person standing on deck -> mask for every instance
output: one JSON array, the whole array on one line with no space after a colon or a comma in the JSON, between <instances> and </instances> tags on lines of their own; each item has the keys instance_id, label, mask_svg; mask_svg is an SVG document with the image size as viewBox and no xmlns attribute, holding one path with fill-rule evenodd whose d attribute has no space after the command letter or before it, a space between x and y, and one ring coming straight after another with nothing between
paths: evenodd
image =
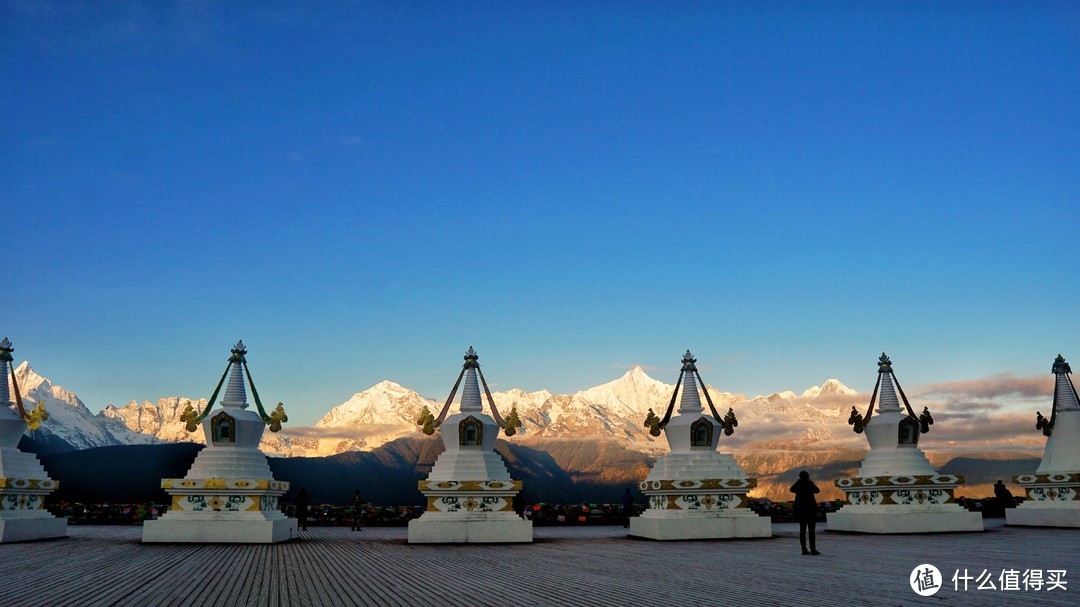
<instances>
[{"instance_id":1,"label":"person standing on deck","mask_svg":"<svg viewBox=\"0 0 1080 607\"><path fill-rule=\"evenodd\" d=\"M350 505L352 509L351 526L351 531L359 531L361 527L361 519L364 503L358 488L354 494L350 502Z\"/></svg>"},{"instance_id":2,"label":"person standing on deck","mask_svg":"<svg viewBox=\"0 0 1080 607\"><path fill-rule=\"evenodd\" d=\"M803 555L819 555L816 546L816 533L817 501L815 495L819 493L819 489L811 479L808 472L804 470L799 473L799 479L791 486L790 491L795 494L794 509L795 517L799 524L800 532L799 537ZM809 532L809 539L810 551L807 550L807 532Z\"/></svg>"},{"instance_id":3,"label":"person standing on deck","mask_svg":"<svg viewBox=\"0 0 1080 607\"><path fill-rule=\"evenodd\" d=\"M634 506L634 499L632 494L630 488L626 488L623 496L622 497L622 503L624 523L624 528L629 528L630 524L630 519L633 514Z\"/></svg>"},{"instance_id":4,"label":"person standing on deck","mask_svg":"<svg viewBox=\"0 0 1080 607\"><path fill-rule=\"evenodd\" d=\"M302 530L307 530L307 521L310 502L306 488L301 488L298 493L296 499L296 512L298 527Z\"/></svg>"},{"instance_id":5,"label":"person standing on deck","mask_svg":"<svg viewBox=\"0 0 1080 607\"><path fill-rule=\"evenodd\" d=\"M994 486L994 490L995 496L998 500L1003 508L1010 508L1015 506L1014 496L1008 488L1004 485L1003 481L999 479Z\"/></svg>"}]
</instances>

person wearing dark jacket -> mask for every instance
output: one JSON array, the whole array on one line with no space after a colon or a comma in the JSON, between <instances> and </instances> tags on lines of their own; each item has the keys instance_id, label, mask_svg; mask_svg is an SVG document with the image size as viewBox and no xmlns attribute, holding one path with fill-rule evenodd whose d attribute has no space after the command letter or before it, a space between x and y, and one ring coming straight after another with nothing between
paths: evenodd
<instances>
[{"instance_id":1,"label":"person wearing dark jacket","mask_svg":"<svg viewBox=\"0 0 1080 607\"><path fill-rule=\"evenodd\" d=\"M630 518L632 517L634 509L634 498L629 488L626 488L622 500L623 517L624 523L624 528L630 528Z\"/></svg>"},{"instance_id":2,"label":"person wearing dark jacket","mask_svg":"<svg viewBox=\"0 0 1080 607\"><path fill-rule=\"evenodd\" d=\"M803 555L820 555L817 550L815 533L816 529L817 503L815 495L819 493L819 489L810 478L809 474L806 470L799 472L799 479L791 486L790 491L795 494L793 508L796 519L799 523L800 531L800 542ZM807 550L807 532L809 532L809 539L810 551Z\"/></svg>"},{"instance_id":3,"label":"person wearing dark jacket","mask_svg":"<svg viewBox=\"0 0 1080 607\"><path fill-rule=\"evenodd\" d=\"M361 496L359 489L356 489L354 495L350 501L351 517L351 531L358 531L361 529L364 506L364 502Z\"/></svg>"},{"instance_id":4,"label":"person wearing dark jacket","mask_svg":"<svg viewBox=\"0 0 1080 607\"><path fill-rule=\"evenodd\" d=\"M299 530L307 530L308 510L309 510L310 500L306 488L301 488L298 493L295 500L298 525Z\"/></svg>"},{"instance_id":5,"label":"person wearing dark jacket","mask_svg":"<svg viewBox=\"0 0 1080 607\"><path fill-rule=\"evenodd\" d=\"M997 498L1003 508L1007 508L1014 507L1014 497L1010 490L1004 485L1003 481L999 479L994 486L995 497Z\"/></svg>"}]
</instances>

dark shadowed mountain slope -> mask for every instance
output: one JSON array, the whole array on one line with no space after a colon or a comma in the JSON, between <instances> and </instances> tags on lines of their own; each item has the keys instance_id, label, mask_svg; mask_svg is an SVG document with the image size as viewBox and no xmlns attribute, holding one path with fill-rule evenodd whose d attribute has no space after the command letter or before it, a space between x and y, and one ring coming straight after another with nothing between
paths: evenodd
<instances>
[{"instance_id":1,"label":"dark shadowed mountain slope","mask_svg":"<svg viewBox=\"0 0 1080 607\"><path fill-rule=\"evenodd\" d=\"M1041 462L1041 458L1025 458L1008 460L961 457L957 457L950 460L937 471L941 474L955 474L964 476L967 485L977 485L992 484L1000 479L1010 485L1013 476L1024 474L1033 474Z\"/></svg>"},{"instance_id":2,"label":"dark shadowed mountain slope","mask_svg":"<svg viewBox=\"0 0 1080 607\"><path fill-rule=\"evenodd\" d=\"M58 491L49 497L50 501L74 501L88 503L132 503L149 502L166 503L167 495L160 487L161 479L183 477L203 446L190 443L151 445L126 445L105 447L40 456L43 465L50 476L59 482Z\"/></svg>"},{"instance_id":3,"label":"dark shadowed mountain slope","mask_svg":"<svg viewBox=\"0 0 1080 607\"><path fill-rule=\"evenodd\" d=\"M523 498L528 503L618 503L624 489L631 486L640 500L635 484L646 477L654 459L612 441L551 440L524 445L498 441L496 446L514 479L524 481ZM268 458L275 478L292 483L287 501L301 488L305 488L315 503L346 504L357 488L369 502L388 505L423 504L416 482L426 477L443 448L442 440L435 438L399 438L369 452L350 452L321 458ZM39 456L50 476L61 483L51 500L127 503L148 502L166 503L166 495L160 488L161 478L183 478L202 446L190 443L115 446ZM808 469L822 490L822 500L843 497L833 484L836 479L853 475L860 461L851 457L839 460L815 459L805 453L768 474L746 465L756 461L750 453L743 456L749 475L759 477L758 495L766 495L780 502L790 498L787 490L801 468ZM1013 475L1033 472L1039 462L1038 458L1006 459L954 458L940 469L941 473L966 475L967 486L960 494L974 496L987 494L988 485L1000 477L1009 482Z\"/></svg>"}]
</instances>

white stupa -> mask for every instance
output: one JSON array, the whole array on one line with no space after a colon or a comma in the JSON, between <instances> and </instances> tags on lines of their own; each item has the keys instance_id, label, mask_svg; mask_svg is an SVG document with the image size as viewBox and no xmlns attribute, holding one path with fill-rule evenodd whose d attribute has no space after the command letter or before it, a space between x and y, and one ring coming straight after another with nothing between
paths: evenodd
<instances>
[{"instance_id":1,"label":"white stupa","mask_svg":"<svg viewBox=\"0 0 1080 607\"><path fill-rule=\"evenodd\" d=\"M827 530L886 534L966 531L983 531L982 514L967 511L954 502L954 490L965 481L961 475L938 475L918 445L919 435L927 432L933 421L927 408L917 417L894 376L889 358L883 353L879 359L878 380L865 418L853 408L849 422L857 433L866 432L870 450L854 478L841 479L836 483L847 495L849 503L836 512L827 514ZM873 404L880 394L880 401L875 413ZM900 407L901 398L905 408Z\"/></svg>"},{"instance_id":2,"label":"white stupa","mask_svg":"<svg viewBox=\"0 0 1080 607\"><path fill-rule=\"evenodd\" d=\"M429 436L440 426L445 450L437 459L427 479L419 482L419 489L427 497L427 508L422 516L409 522L408 543L507 543L532 541L532 523L517 515L512 500L521 490L522 482L512 480L502 457L493 450L500 427L505 429L508 436L513 435L520 424L515 410L504 420L499 415L480 369L476 352L471 346L466 353L463 368L438 418L433 417L426 407L419 422ZM446 417L463 375L465 382L460 404L460 412ZM494 419L482 412L482 402L477 379L479 373Z\"/></svg>"},{"instance_id":3,"label":"white stupa","mask_svg":"<svg viewBox=\"0 0 1080 607\"><path fill-rule=\"evenodd\" d=\"M659 458L651 471L639 487L649 498L649 507L642 515L630 518L630 535L659 540L705 539L743 537L771 537L771 520L757 515L748 508L746 495L756 484L756 479L748 478L731 454L717 452L720 433L731 435L737 423L732 409L721 419L701 381L712 416L703 412L698 383L700 379L693 356L688 350L682 360L682 368L663 420L657 418L651 409L646 423L654 437L663 431L672 452ZM677 416L671 416L681 382L683 391Z\"/></svg>"},{"instance_id":4,"label":"white stupa","mask_svg":"<svg viewBox=\"0 0 1080 607\"><path fill-rule=\"evenodd\" d=\"M13 346L6 336L0 343L0 543L63 537L67 535L67 520L52 516L44 507L44 497L56 490L58 483L50 478L35 455L19 451L18 445L26 429L35 430L47 416L42 405L29 412L24 408L12 365ZM9 375L16 401L12 403L8 382Z\"/></svg>"},{"instance_id":5,"label":"white stupa","mask_svg":"<svg viewBox=\"0 0 1080 607\"><path fill-rule=\"evenodd\" d=\"M172 498L171 509L158 520L145 521L142 542L244 543L274 543L297 537L297 522L278 511L278 499L289 489L289 483L275 480L259 445L266 424L275 432L286 419L281 403L272 414L266 414L246 366L246 350L242 341L233 348L226 371L201 415L188 406L182 417L189 431L194 431L201 422L208 446L199 453L184 479L162 479L162 486ZM259 412L249 411L244 379L245 373ZM211 410L227 374L228 384L219 409Z\"/></svg>"},{"instance_id":6,"label":"white stupa","mask_svg":"<svg viewBox=\"0 0 1080 607\"><path fill-rule=\"evenodd\" d=\"M1071 367L1059 353L1051 369L1055 377L1055 389L1051 415L1048 419L1037 413L1037 426L1048 437L1042 460L1034 475L1019 475L1013 479L1025 490L1027 498L1019 507L1006 509L1007 525L1067 527L1080 528L1080 399L1070 377Z\"/></svg>"}]
</instances>

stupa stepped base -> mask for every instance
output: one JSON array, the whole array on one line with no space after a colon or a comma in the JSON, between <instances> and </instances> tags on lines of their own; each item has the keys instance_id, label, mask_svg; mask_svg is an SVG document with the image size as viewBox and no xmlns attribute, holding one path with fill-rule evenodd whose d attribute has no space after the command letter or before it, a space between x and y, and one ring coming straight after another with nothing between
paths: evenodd
<instances>
[{"instance_id":1,"label":"stupa stepped base","mask_svg":"<svg viewBox=\"0 0 1080 607\"><path fill-rule=\"evenodd\" d=\"M187 478L183 479L163 479L162 486L170 495L172 501L170 509L161 519L144 522L142 542L235 543L276 543L297 537L297 522L278 511L278 500L289 488L288 482L265 479Z\"/></svg>"},{"instance_id":2,"label":"stupa stepped base","mask_svg":"<svg viewBox=\"0 0 1080 607\"><path fill-rule=\"evenodd\" d=\"M670 453L662 457L656 462L647 479L690 480L707 478L716 479L745 479L745 474L732 455L715 451L699 451L690 453Z\"/></svg>"},{"instance_id":3,"label":"stupa stepped base","mask_svg":"<svg viewBox=\"0 0 1080 607\"><path fill-rule=\"evenodd\" d=\"M834 531L887 534L984 531L981 513L969 512L955 503L954 496L955 488L964 482L963 476L928 474L848 478L837 481L836 485L845 491L849 503L836 512L827 515L827 530Z\"/></svg>"},{"instance_id":4,"label":"stupa stepped base","mask_svg":"<svg viewBox=\"0 0 1080 607\"><path fill-rule=\"evenodd\" d=\"M1006 509L1007 525L1028 526L1080 528L1080 473L1048 473L1018 476L1013 479L1024 488L1028 499L1017 507Z\"/></svg>"},{"instance_id":5,"label":"stupa stepped base","mask_svg":"<svg viewBox=\"0 0 1080 607\"><path fill-rule=\"evenodd\" d=\"M272 474L270 470L266 456L259 449L227 448L208 448L201 451L197 456L186 476L190 478L207 478L212 477L262 479L272 479Z\"/></svg>"},{"instance_id":6,"label":"stupa stepped base","mask_svg":"<svg viewBox=\"0 0 1080 607\"><path fill-rule=\"evenodd\" d=\"M409 522L408 541L412 543L513 543L532 542L532 523L518 516L513 507L513 498L521 491L521 481L500 480L456 481L431 479L418 482L419 489L427 499L427 509L421 517Z\"/></svg>"},{"instance_id":7,"label":"stupa stepped base","mask_svg":"<svg viewBox=\"0 0 1080 607\"><path fill-rule=\"evenodd\" d=\"M714 539L737 538L771 537L771 521L752 512L747 506L746 493L756 486L756 479L737 478L719 479L705 479L647 480L640 483L639 487L649 498L649 508L640 516L630 518L630 536L659 540Z\"/></svg>"},{"instance_id":8,"label":"stupa stepped base","mask_svg":"<svg viewBox=\"0 0 1080 607\"><path fill-rule=\"evenodd\" d=\"M890 534L960 532L978 532L984 530L981 514L967 511L958 505L951 504L949 509L935 508L915 508L903 506L885 506L860 508L853 506L845 506L836 512L827 514L827 530L839 532Z\"/></svg>"},{"instance_id":9,"label":"stupa stepped base","mask_svg":"<svg viewBox=\"0 0 1080 607\"><path fill-rule=\"evenodd\" d=\"M437 457L427 481L453 481L453 479L485 479L512 482L504 461L500 455L493 451L467 450L445 451Z\"/></svg>"},{"instance_id":10,"label":"stupa stepped base","mask_svg":"<svg viewBox=\"0 0 1080 607\"><path fill-rule=\"evenodd\" d=\"M630 518L630 536L659 540L725 539L732 538L767 538L772 536L770 519L757 515L748 509L743 508L735 511L719 512L708 512L701 514L671 514L659 513L651 516L648 510L644 515Z\"/></svg>"},{"instance_id":11,"label":"stupa stepped base","mask_svg":"<svg viewBox=\"0 0 1080 607\"><path fill-rule=\"evenodd\" d=\"M22 452L15 448L0 449L0 479L25 479L48 480L48 475L35 454Z\"/></svg>"},{"instance_id":12,"label":"stupa stepped base","mask_svg":"<svg viewBox=\"0 0 1080 607\"><path fill-rule=\"evenodd\" d=\"M459 518L439 516L426 513L418 519L410 521L408 527L408 543L531 543L533 539L532 523L511 512L479 515L474 518Z\"/></svg>"},{"instance_id":13,"label":"stupa stepped base","mask_svg":"<svg viewBox=\"0 0 1080 607\"><path fill-rule=\"evenodd\" d=\"M270 519L214 513L210 515L183 517L174 516L167 514L160 519L144 521L142 543L253 543L266 544L282 542L297 537L297 523L295 519L283 517Z\"/></svg>"},{"instance_id":14,"label":"stupa stepped base","mask_svg":"<svg viewBox=\"0 0 1080 607\"><path fill-rule=\"evenodd\" d=\"M920 448L902 448L890 449L882 448L871 450L864 459L857 473L857 478L882 477L898 476L895 471L902 471L902 475L935 476L936 471Z\"/></svg>"},{"instance_id":15,"label":"stupa stepped base","mask_svg":"<svg viewBox=\"0 0 1080 607\"><path fill-rule=\"evenodd\" d=\"M44 508L44 501L46 496L57 488L57 482L47 478L0 478L0 543L24 541L62 537L67 536L67 519L54 517Z\"/></svg>"},{"instance_id":16,"label":"stupa stepped base","mask_svg":"<svg viewBox=\"0 0 1080 607\"><path fill-rule=\"evenodd\" d=\"M1080 505L1072 507L1062 506L1030 507L1026 502L1015 508L1006 509L1006 524L1012 526L1056 527L1069 528L1080 528Z\"/></svg>"},{"instance_id":17,"label":"stupa stepped base","mask_svg":"<svg viewBox=\"0 0 1080 607\"><path fill-rule=\"evenodd\" d=\"M46 513L39 517L11 518L0 515L0 543L18 542L67 537L67 520L52 516Z\"/></svg>"}]
</instances>

